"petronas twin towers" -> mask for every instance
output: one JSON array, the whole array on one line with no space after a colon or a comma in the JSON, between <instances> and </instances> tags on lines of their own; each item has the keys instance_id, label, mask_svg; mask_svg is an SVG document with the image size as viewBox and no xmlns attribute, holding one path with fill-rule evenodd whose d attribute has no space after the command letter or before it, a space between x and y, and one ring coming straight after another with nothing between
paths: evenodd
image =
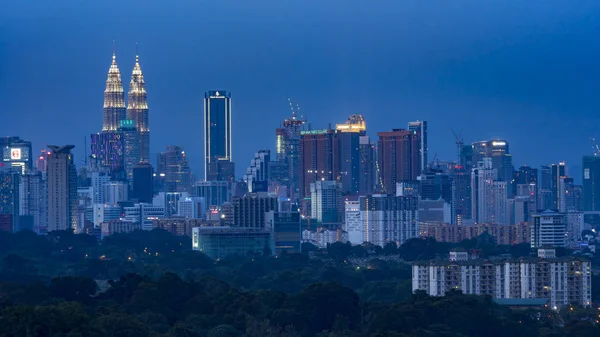
<instances>
[{"instance_id":1,"label":"petronas twin towers","mask_svg":"<svg viewBox=\"0 0 600 337\"><path fill-rule=\"evenodd\" d=\"M145 162L149 162L150 158L150 146L148 108L144 77L139 62L139 55L136 51L136 59L132 74L127 97L127 107L125 104L123 85L120 72L116 60L116 55L113 50L112 61L108 74L104 96L102 132L116 132L121 129L122 121L131 120L140 136L140 143L139 147L140 161Z\"/></svg>"}]
</instances>

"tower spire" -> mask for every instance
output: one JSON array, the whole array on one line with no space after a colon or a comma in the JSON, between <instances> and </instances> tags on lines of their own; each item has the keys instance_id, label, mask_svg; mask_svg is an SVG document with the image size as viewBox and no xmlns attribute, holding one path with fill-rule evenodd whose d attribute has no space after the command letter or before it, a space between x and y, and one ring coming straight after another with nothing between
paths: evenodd
<instances>
[{"instance_id":1,"label":"tower spire","mask_svg":"<svg viewBox=\"0 0 600 337\"><path fill-rule=\"evenodd\" d=\"M113 61L116 61L116 50L115 41L113 38L112 55Z\"/></svg>"},{"instance_id":2,"label":"tower spire","mask_svg":"<svg viewBox=\"0 0 600 337\"><path fill-rule=\"evenodd\" d=\"M138 132L140 133L140 160L147 162L149 161L149 152L150 148L149 143L149 129L148 112L147 93L146 93L144 77L139 62L139 44L136 42L136 58L129 86L127 110L127 119L133 120Z\"/></svg>"},{"instance_id":3,"label":"tower spire","mask_svg":"<svg viewBox=\"0 0 600 337\"><path fill-rule=\"evenodd\" d=\"M117 65L116 58L115 44L113 39L112 61L108 73L104 94L103 117L103 124L102 131L116 131L120 124L120 120L125 119L125 105L123 85L122 84L120 71Z\"/></svg>"}]
</instances>

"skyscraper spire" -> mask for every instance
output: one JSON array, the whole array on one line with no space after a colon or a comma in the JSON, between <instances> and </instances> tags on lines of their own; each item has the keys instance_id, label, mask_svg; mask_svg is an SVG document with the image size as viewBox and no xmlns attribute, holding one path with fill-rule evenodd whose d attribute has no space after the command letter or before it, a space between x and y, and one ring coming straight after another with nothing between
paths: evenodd
<instances>
[{"instance_id":1,"label":"skyscraper spire","mask_svg":"<svg viewBox=\"0 0 600 337\"><path fill-rule=\"evenodd\" d=\"M103 121L102 131L115 131L119 128L120 120L125 119L126 113L125 106L124 93L120 71L117 65L114 44L113 40L113 47L112 62L108 72L108 75L106 83L106 88L104 92Z\"/></svg>"},{"instance_id":2,"label":"skyscraper spire","mask_svg":"<svg viewBox=\"0 0 600 337\"><path fill-rule=\"evenodd\" d=\"M139 62L139 57L138 46L136 42L136 61L132 73L132 75L129 87L127 111L127 119L133 120L138 132L140 133L140 156L141 161L148 162L150 158L149 131L149 124L148 111L147 96L143 74Z\"/></svg>"}]
</instances>

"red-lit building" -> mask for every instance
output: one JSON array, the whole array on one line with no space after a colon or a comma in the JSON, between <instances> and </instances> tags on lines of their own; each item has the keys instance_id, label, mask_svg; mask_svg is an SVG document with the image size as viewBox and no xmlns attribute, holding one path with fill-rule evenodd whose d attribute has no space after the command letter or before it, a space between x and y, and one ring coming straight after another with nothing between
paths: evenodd
<instances>
[{"instance_id":1,"label":"red-lit building","mask_svg":"<svg viewBox=\"0 0 600 337\"><path fill-rule=\"evenodd\" d=\"M419 137L416 131L409 131L402 129L395 129L389 132L379 132L378 151L378 164L381 178L385 193L395 193L396 189L396 183L407 181L415 181L421 172L420 151Z\"/></svg>"},{"instance_id":2,"label":"red-lit building","mask_svg":"<svg viewBox=\"0 0 600 337\"><path fill-rule=\"evenodd\" d=\"M314 182L324 180L335 181L339 181L340 163L339 157L340 155L339 135L335 130L326 129L322 130L310 130L301 132L299 148L299 193L301 199L311 196L310 184Z\"/></svg>"}]
</instances>

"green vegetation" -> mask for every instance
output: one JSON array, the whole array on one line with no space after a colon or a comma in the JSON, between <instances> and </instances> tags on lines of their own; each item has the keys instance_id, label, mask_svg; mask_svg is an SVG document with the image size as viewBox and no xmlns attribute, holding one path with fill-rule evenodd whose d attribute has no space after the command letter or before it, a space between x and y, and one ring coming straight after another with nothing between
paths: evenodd
<instances>
[{"instance_id":1,"label":"green vegetation","mask_svg":"<svg viewBox=\"0 0 600 337\"><path fill-rule=\"evenodd\" d=\"M438 243L433 240L411 240L399 248L391 245L382 248L369 245L353 247L348 244L336 243L323 250L303 245L312 254L284 254L278 257L254 255L214 261L200 253L191 251L191 239L156 230L111 236L98 244L93 237L65 232L55 232L45 237L26 232L16 234L0 232L0 336L205 336L209 337L226 336L389 336L598 336L600 329L595 320L599 312L582 308L573 308L557 314L552 312L515 311L496 305L489 297L464 295L454 292L443 298L430 297L423 293L411 294L411 267L403 261L441 257L457 245ZM478 240L461 243L462 247L480 249L483 256L502 254L521 256L531 253L526 246L502 247ZM596 275L594 291L600 290Z\"/></svg>"}]
</instances>

